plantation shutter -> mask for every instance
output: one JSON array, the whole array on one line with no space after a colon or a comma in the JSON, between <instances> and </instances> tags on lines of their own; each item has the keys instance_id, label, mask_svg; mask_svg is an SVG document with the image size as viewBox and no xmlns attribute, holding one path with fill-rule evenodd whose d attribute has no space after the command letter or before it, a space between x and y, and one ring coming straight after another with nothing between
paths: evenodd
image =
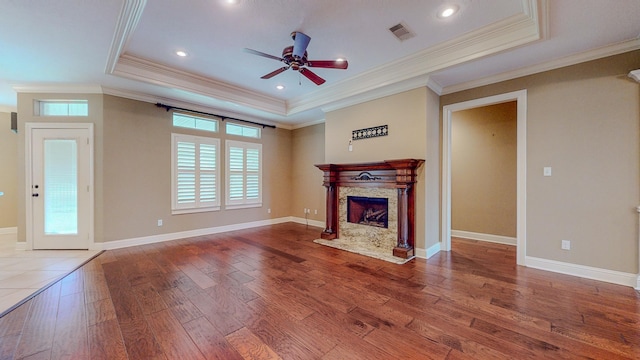
<instances>
[{"instance_id":1,"label":"plantation shutter","mask_svg":"<svg viewBox=\"0 0 640 360\"><path fill-rule=\"evenodd\" d=\"M172 146L173 152L172 160L173 166L172 189L172 213L182 213L218 210L220 205L219 190L219 150L219 139L176 134L172 134Z\"/></svg>"},{"instance_id":2,"label":"plantation shutter","mask_svg":"<svg viewBox=\"0 0 640 360\"><path fill-rule=\"evenodd\" d=\"M217 203L218 199L217 188L217 146L209 144L200 144L200 148L199 187L200 191L199 196L200 203Z\"/></svg>"},{"instance_id":3,"label":"plantation shutter","mask_svg":"<svg viewBox=\"0 0 640 360\"><path fill-rule=\"evenodd\" d=\"M177 196L176 200L179 207L191 207L195 205L196 199L196 157L195 142L177 141Z\"/></svg>"},{"instance_id":4,"label":"plantation shutter","mask_svg":"<svg viewBox=\"0 0 640 360\"><path fill-rule=\"evenodd\" d=\"M261 144L243 142L227 140L226 144L227 154L227 187L226 208L236 208L260 206L262 202L261 181Z\"/></svg>"}]
</instances>

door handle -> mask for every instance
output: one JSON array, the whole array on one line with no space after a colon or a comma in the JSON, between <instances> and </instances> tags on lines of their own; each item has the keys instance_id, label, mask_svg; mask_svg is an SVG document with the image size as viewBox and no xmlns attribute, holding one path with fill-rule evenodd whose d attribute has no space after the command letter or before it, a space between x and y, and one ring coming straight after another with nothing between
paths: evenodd
<instances>
[{"instance_id":1,"label":"door handle","mask_svg":"<svg viewBox=\"0 0 640 360\"><path fill-rule=\"evenodd\" d=\"M38 193L34 193L33 192L32 197L37 197L40 195Z\"/></svg>"}]
</instances>

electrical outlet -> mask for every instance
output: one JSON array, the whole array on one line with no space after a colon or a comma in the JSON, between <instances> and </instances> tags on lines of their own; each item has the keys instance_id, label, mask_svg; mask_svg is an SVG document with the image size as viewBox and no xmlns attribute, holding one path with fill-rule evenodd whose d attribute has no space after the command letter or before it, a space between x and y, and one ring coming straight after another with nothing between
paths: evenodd
<instances>
[{"instance_id":1,"label":"electrical outlet","mask_svg":"<svg viewBox=\"0 0 640 360\"><path fill-rule=\"evenodd\" d=\"M159 227L163 226L163 221L162 219L158 219L157 222L157 226Z\"/></svg>"},{"instance_id":2,"label":"electrical outlet","mask_svg":"<svg viewBox=\"0 0 640 360\"><path fill-rule=\"evenodd\" d=\"M571 244L570 240L562 240L561 244L561 248L564 250L570 250Z\"/></svg>"},{"instance_id":3,"label":"electrical outlet","mask_svg":"<svg viewBox=\"0 0 640 360\"><path fill-rule=\"evenodd\" d=\"M318 214L318 210L316 208L314 211L315 216L316 215Z\"/></svg>"},{"instance_id":4,"label":"electrical outlet","mask_svg":"<svg viewBox=\"0 0 640 360\"><path fill-rule=\"evenodd\" d=\"M267 210L268 215L269 214L271 213L271 209L269 207Z\"/></svg>"}]
</instances>

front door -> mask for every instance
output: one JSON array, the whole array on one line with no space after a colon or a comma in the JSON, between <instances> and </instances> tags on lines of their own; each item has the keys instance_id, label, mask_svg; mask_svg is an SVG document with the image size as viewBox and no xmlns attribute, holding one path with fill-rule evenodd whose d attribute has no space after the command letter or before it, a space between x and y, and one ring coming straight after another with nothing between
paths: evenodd
<instances>
[{"instance_id":1,"label":"front door","mask_svg":"<svg viewBox=\"0 0 640 360\"><path fill-rule=\"evenodd\" d=\"M27 184L31 196L33 249L88 249L91 238L93 212L91 175L92 167L92 151L91 147L92 127L83 128L30 128L31 144L31 184Z\"/></svg>"}]
</instances>

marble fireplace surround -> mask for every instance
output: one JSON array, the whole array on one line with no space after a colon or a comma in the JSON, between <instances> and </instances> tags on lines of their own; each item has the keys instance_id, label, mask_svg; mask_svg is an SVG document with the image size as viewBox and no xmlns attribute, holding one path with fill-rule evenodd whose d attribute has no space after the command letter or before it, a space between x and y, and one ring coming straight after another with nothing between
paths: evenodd
<instances>
[{"instance_id":1,"label":"marble fireplace surround","mask_svg":"<svg viewBox=\"0 0 640 360\"><path fill-rule=\"evenodd\" d=\"M379 249L384 252L388 251L388 255L402 259L409 259L414 257L415 217L415 198L414 187L417 180L417 170L423 164L425 160L413 159L401 159L370 163L340 164L329 164L315 165L324 172L323 184L326 189L326 226L320 237L331 247L330 241L343 242L355 241L361 242L365 252L356 251L367 255L367 251ZM346 217L346 196L383 197L389 199L389 227L385 229L357 224L348 223Z\"/></svg>"}]
</instances>

